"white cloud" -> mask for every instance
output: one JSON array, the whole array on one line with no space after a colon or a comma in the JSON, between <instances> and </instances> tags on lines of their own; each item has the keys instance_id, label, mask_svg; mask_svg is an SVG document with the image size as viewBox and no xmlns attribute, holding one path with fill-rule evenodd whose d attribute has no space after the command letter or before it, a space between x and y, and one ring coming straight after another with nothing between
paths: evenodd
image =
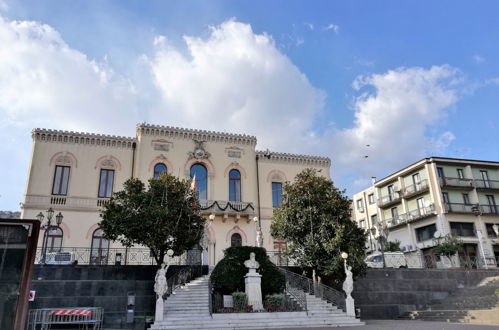
<instances>
[{"instance_id":1,"label":"white cloud","mask_svg":"<svg viewBox=\"0 0 499 330\"><path fill-rule=\"evenodd\" d=\"M383 74L375 74L365 77L359 77L354 81L353 88L359 90L364 87L375 91L362 93L354 102L355 120L352 128L338 131L332 134L333 144L333 156L337 166L344 173L357 171L365 178L375 175L382 175L407 165L433 152L440 153L455 139L451 132L445 132L435 137L427 131L431 128L438 125L445 116L448 110L458 99L457 86L460 80L458 70L449 66L443 66L434 66L429 69L416 67L391 70Z\"/></svg>"},{"instance_id":2,"label":"white cloud","mask_svg":"<svg viewBox=\"0 0 499 330\"><path fill-rule=\"evenodd\" d=\"M340 29L339 25L337 25L332 23L328 25L323 29L327 31L332 31L336 33L339 33L339 29Z\"/></svg>"},{"instance_id":3,"label":"white cloud","mask_svg":"<svg viewBox=\"0 0 499 330\"><path fill-rule=\"evenodd\" d=\"M114 74L112 70L103 65L89 59L84 54L69 47L56 30L47 25L29 21L8 21L0 17L0 89L0 106L1 122L11 125L21 125L25 127L44 126L55 128L110 131L120 132L120 126L124 121L129 122L133 114L133 86L126 80Z\"/></svg>"},{"instance_id":4,"label":"white cloud","mask_svg":"<svg viewBox=\"0 0 499 330\"><path fill-rule=\"evenodd\" d=\"M314 24L310 23L304 23L312 32L315 28Z\"/></svg>"},{"instance_id":5,"label":"white cloud","mask_svg":"<svg viewBox=\"0 0 499 330\"><path fill-rule=\"evenodd\" d=\"M165 118L164 123L190 127L248 133L256 135L259 140L259 148L271 148L289 151L303 151L303 143L312 127L312 121L323 106L323 93L311 85L304 74L284 55L277 49L272 38L266 34L255 34L249 25L230 20L218 26L211 28L211 35L206 39L184 36L189 56L184 55L164 41L150 61L153 75L157 86L161 92L166 108L155 112L154 118Z\"/></svg>"},{"instance_id":6,"label":"white cloud","mask_svg":"<svg viewBox=\"0 0 499 330\"><path fill-rule=\"evenodd\" d=\"M485 62L485 58L477 54L476 53L473 57L473 61L477 64L481 64L481 63Z\"/></svg>"}]
</instances>

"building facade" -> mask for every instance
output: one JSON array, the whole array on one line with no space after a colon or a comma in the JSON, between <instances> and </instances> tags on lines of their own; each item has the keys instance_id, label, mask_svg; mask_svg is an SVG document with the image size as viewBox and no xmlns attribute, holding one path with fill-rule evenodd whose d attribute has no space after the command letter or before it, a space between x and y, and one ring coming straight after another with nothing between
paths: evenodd
<instances>
[{"instance_id":1,"label":"building facade","mask_svg":"<svg viewBox=\"0 0 499 330\"><path fill-rule=\"evenodd\" d=\"M369 236L366 248L371 251L379 250L376 239L380 235L380 231L370 229L385 226L389 241L399 240L404 251L420 251L424 254L431 254L431 248L449 233L459 237L464 244L464 250L460 253L472 257L476 256L486 260L491 267L495 266L499 257L499 238L494 225L499 225L499 162L433 157L423 159L392 174L378 181L373 180L373 185L365 190L353 195L353 218L359 226L368 230Z\"/></svg>"},{"instance_id":2,"label":"building facade","mask_svg":"<svg viewBox=\"0 0 499 330\"><path fill-rule=\"evenodd\" d=\"M282 186L285 181L292 181L297 174L307 167L322 170L320 174L329 177L331 163L330 158L256 151L257 139L253 136L169 127L144 124L138 124L135 138L42 129L36 129L32 131L33 146L21 218L32 219L50 208L64 216L61 226L48 232L47 247L51 252L66 247L78 247L90 249L91 256L107 256L106 250L120 247L119 243L107 241L98 227L100 207L107 202L114 192L121 190L125 181L133 176L145 182L151 178L167 172L184 179L195 177L203 214L208 219L204 243L204 262L213 265L223 257L223 250L232 245L255 245L257 228L260 222L263 235L263 246L271 252L284 244L273 239L269 233L273 209L281 203ZM39 246L42 247L44 235L42 231Z\"/></svg>"}]
</instances>

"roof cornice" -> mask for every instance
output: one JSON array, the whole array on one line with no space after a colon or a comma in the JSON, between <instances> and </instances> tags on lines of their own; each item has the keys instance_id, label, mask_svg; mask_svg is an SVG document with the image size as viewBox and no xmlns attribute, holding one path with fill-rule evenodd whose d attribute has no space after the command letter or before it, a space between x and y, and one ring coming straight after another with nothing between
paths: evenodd
<instances>
[{"instance_id":1,"label":"roof cornice","mask_svg":"<svg viewBox=\"0 0 499 330\"><path fill-rule=\"evenodd\" d=\"M32 138L36 141L59 143L64 143L107 147L128 148L132 148L132 144L137 140L135 138L120 136L100 134L58 130L36 128L32 130Z\"/></svg>"},{"instance_id":2,"label":"roof cornice","mask_svg":"<svg viewBox=\"0 0 499 330\"><path fill-rule=\"evenodd\" d=\"M314 156L304 155L285 153L265 151L256 151L257 154L260 160L278 161L283 162L292 163L296 163L308 165L313 165L327 167L331 167L331 161L329 157Z\"/></svg>"},{"instance_id":3,"label":"roof cornice","mask_svg":"<svg viewBox=\"0 0 499 330\"><path fill-rule=\"evenodd\" d=\"M137 125L137 136L142 135L162 136L174 138L179 138L212 142L223 142L233 144L256 145L257 141L257 137L243 134L237 134L194 129L183 128L167 126L147 124L148 123L142 123Z\"/></svg>"}]
</instances>

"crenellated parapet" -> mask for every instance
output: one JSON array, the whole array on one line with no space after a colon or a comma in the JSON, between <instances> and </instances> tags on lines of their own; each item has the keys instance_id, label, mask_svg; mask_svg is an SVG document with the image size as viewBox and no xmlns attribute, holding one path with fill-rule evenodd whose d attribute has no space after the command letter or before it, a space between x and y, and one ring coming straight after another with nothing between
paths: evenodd
<instances>
[{"instance_id":1,"label":"crenellated parapet","mask_svg":"<svg viewBox=\"0 0 499 330\"><path fill-rule=\"evenodd\" d=\"M104 147L127 148L132 148L132 144L136 141L134 138L120 136L99 134L69 131L35 128L32 132L32 137L34 141L72 144L98 146Z\"/></svg>"},{"instance_id":2,"label":"crenellated parapet","mask_svg":"<svg viewBox=\"0 0 499 330\"><path fill-rule=\"evenodd\" d=\"M326 167L330 167L331 163L330 158L326 157L317 156L301 155L297 154L283 153L267 151L257 151L257 156L258 154L260 160L263 161L291 163L303 165L317 166Z\"/></svg>"},{"instance_id":3,"label":"crenellated parapet","mask_svg":"<svg viewBox=\"0 0 499 330\"><path fill-rule=\"evenodd\" d=\"M196 140L201 141L233 144L255 146L257 142L257 137L244 134L237 134L221 132L174 127L142 123L137 125L137 136L144 135L172 138Z\"/></svg>"}]
</instances>

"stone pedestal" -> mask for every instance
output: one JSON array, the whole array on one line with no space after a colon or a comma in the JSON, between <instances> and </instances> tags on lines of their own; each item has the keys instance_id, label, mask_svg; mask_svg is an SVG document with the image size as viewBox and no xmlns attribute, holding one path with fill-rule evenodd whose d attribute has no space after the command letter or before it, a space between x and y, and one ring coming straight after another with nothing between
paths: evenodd
<instances>
[{"instance_id":1,"label":"stone pedestal","mask_svg":"<svg viewBox=\"0 0 499 330\"><path fill-rule=\"evenodd\" d=\"M354 300L350 295L346 298L345 302L346 306L346 314L351 317L355 318L355 309Z\"/></svg>"},{"instance_id":2,"label":"stone pedestal","mask_svg":"<svg viewBox=\"0 0 499 330\"><path fill-rule=\"evenodd\" d=\"M245 276L245 291L248 300L248 304L253 306L253 310L256 311L263 310L262 296L261 287L261 275L257 273L254 269L250 269L250 270Z\"/></svg>"},{"instance_id":3,"label":"stone pedestal","mask_svg":"<svg viewBox=\"0 0 499 330\"><path fill-rule=\"evenodd\" d=\"M163 320L164 308L164 302L162 297L158 297L158 298L156 301L155 318L155 322L158 322Z\"/></svg>"}]
</instances>

